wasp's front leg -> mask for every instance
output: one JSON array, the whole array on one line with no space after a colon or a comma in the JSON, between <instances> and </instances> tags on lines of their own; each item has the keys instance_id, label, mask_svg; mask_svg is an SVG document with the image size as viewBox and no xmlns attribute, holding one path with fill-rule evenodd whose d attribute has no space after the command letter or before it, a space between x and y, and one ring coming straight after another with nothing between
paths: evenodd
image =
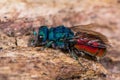
<instances>
[{"instance_id":1,"label":"wasp's front leg","mask_svg":"<svg viewBox=\"0 0 120 80\"><path fill-rule=\"evenodd\" d=\"M46 43L44 47L40 48L40 52L41 51L49 47L53 44L54 41L50 41Z\"/></svg>"}]
</instances>

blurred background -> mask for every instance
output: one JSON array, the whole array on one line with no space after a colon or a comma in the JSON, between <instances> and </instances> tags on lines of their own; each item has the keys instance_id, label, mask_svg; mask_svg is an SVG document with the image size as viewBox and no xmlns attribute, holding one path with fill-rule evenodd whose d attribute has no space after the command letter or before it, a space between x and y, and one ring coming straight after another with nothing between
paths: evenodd
<instances>
[{"instance_id":1,"label":"blurred background","mask_svg":"<svg viewBox=\"0 0 120 80\"><path fill-rule=\"evenodd\" d=\"M111 73L117 75L115 76L120 76L120 30L120 0L0 0L0 32L1 36L0 37L5 34L6 34L10 37L11 37L15 36L20 38L16 39L18 40L17 45L18 46L26 47L27 45L27 41L26 37L19 37L19 36L23 35L27 35L30 27L38 27L41 25L50 25L54 26L63 25L70 27L74 25L83 25L82 27L86 27L87 26L83 26L86 25L90 26L90 29L101 33L105 35L108 39L109 41L109 45L111 45L110 49L109 47L108 50L107 54L101 61L101 62L106 69ZM15 40L0 38L0 46L2 46L2 48L12 47L17 46L14 44ZM11 43L9 44L5 44L6 42Z\"/></svg>"}]
</instances>

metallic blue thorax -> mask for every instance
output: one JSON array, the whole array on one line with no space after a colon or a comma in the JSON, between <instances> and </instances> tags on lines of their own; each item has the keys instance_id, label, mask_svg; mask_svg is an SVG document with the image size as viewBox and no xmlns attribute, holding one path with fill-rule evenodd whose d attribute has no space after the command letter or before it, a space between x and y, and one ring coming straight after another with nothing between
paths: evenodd
<instances>
[{"instance_id":1,"label":"metallic blue thorax","mask_svg":"<svg viewBox=\"0 0 120 80\"><path fill-rule=\"evenodd\" d=\"M49 35L48 39L51 41L55 41L55 43L53 44L55 47L64 48L66 44L67 45L68 45L65 41L65 39L69 39L73 37L74 37L74 33L68 28L64 26L59 26L55 28L50 28L49 31Z\"/></svg>"}]
</instances>

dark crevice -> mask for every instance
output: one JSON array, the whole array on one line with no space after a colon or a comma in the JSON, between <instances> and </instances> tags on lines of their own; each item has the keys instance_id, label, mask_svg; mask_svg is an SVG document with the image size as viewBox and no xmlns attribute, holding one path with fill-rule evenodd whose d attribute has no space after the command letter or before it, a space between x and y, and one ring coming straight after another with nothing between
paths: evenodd
<instances>
[{"instance_id":1,"label":"dark crevice","mask_svg":"<svg viewBox=\"0 0 120 80\"><path fill-rule=\"evenodd\" d=\"M80 76L72 76L67 78L57 77L56 80L78 80L82 77Z\"/></svg>"},{"instance_id":2,"label":"dark crevice","mask_svg":"<svg viewBox=\"0 0 120 80\"><path fill-rule=\"evenodd\" d=\"M17 41L17 37L15 37L15 42L16 48L18 46Z\"/></svg>"},{"instance_id":3,"label":"dark crevice","mask_svg":"<svg viewBox=\"0 0 120 80\"><path fill-rule=\"evenodd\" d=\"M4 48L0 47L0 51L1 50Z\"/></svg>"}]
</instances>

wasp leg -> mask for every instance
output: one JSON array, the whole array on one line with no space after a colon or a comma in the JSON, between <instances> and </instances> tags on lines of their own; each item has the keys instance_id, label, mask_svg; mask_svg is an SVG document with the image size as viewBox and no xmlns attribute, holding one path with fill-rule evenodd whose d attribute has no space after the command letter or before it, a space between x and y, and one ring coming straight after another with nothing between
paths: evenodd
<instances>
[{"instance_id":1,"label":"wasp leg","mask_svg":"<svg viewBox=\"0 0 120 80\"><path fill-rule=\"evenodd\" d=\"M51 46L53 42L54 41L49 41L51 42L48 42L45 46L40 49L41 50L43 50Z\"/></svg>"},{"instance_id":2,"label":"wasp leg","mask_svg":"<svg viewBox=\"0 0 120 80\"><path fill-rule=\"evenodd\" d=\"M73 48L73 51L77 52L77 53L82 55L80 56L82 56L86 55L81 51L75 48ZM78 58L78 62L85 70L90 69L88 67L84 67ZM77 56L75 53L74 54Z\"/></svg>"},{"instance_id":3,"label":"wasp leg","mask_svg":"<svg viewBox=\"0 0 120 80\"><path fill-rule=\"evenodd\" d=\"M74 48L74 50L78 55L83 56L85 55L83 51L81 51L76 48Z\"/></svg>"},{"instance_id":4,"label":"wasp leg","mask_svg":"<svg viewBox=\"0 0 120 80\"><path fill-rule=\"evenodd\" d=\"M84 67L80 61L79 60L78 56L76 55L74 50L69 48L70 49L68 49L70 54L74 59L78 61L79 64L83 67Z\"/></svg>"}]
</instances>

